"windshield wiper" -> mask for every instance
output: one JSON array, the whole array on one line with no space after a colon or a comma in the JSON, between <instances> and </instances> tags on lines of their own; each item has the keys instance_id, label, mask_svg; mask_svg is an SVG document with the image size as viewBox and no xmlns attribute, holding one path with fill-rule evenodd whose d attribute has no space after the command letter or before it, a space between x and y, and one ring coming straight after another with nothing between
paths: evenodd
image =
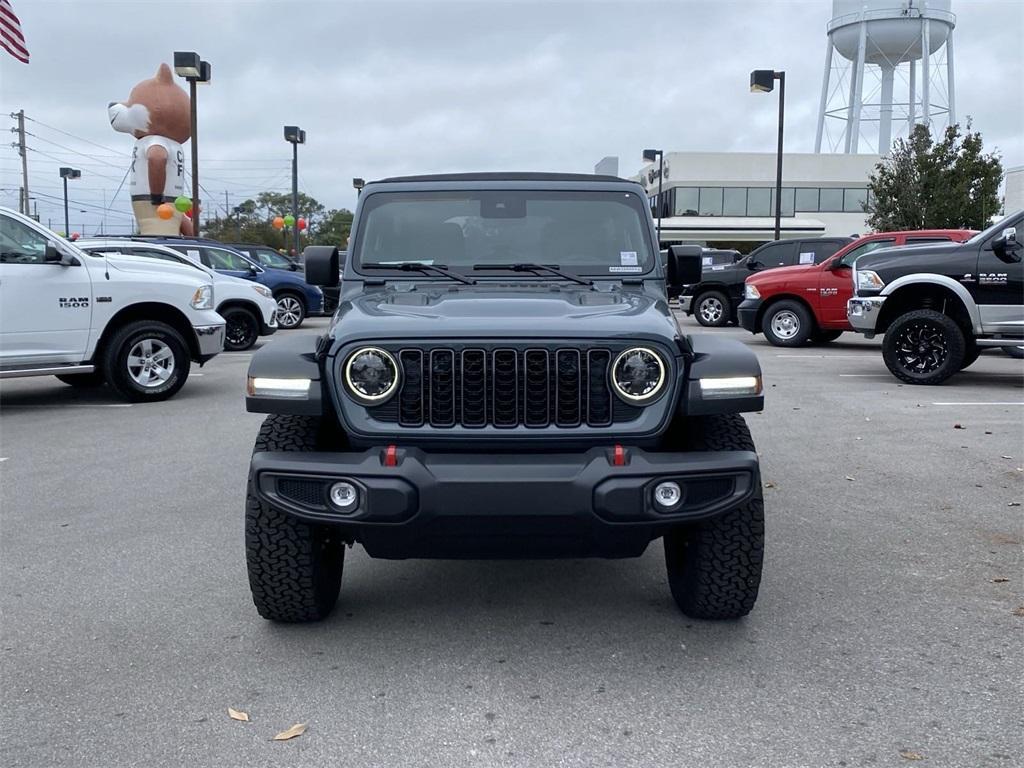
<instances>
[{"instance_id":1,"label":"windshield wiper","mask_svg":"<svg viewBox=\"0 0 1024 768\"><path fill-rule=\"evenodd\" d=\"M477 281L452 271L443 265L435 265L412 261L404 261L406 262L386 263L362 263L360 267L368 269L432 272L469 285L475 285Z\"/></svg>"},{"instance_id":2,"label":"windshield wiper","mask_svg":"<svg viewBox=\"0 0 1024 768\"><path fill-rule=\"evenodd\" d=\"M543 272L555 275L579 284L593 286L593 280L584 279L560 270L559 265L551 265L545 264L521 262L523 263L495 264L478 264L473 266L473 270L507 270L517 272Z\"/></svg>"}]
</instances>

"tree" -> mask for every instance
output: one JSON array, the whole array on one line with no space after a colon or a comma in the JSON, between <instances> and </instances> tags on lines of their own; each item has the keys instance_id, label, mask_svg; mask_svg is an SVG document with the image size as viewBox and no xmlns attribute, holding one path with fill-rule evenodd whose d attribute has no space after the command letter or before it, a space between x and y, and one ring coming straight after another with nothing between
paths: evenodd
<instances>
[{"instance_id":1,"label":"tree","mask_svg":"<svg viewBox=\"0 0 1024 768\"><path fill-rule=\"evenodd\" d=\"M204 223L203 236L224 242L245 242L265 244L275 248L292 249L291 231L274 229L272 222L276 216L283 216L292 212L291 194L268 191L240 203L227 218L216 218ZM322 204L312 197L300 192L298 196L299 217L306 220L308 233L300 242L311 243L315 232L322 228L322 223L329 220L339 212L326 210Z\"/></svg>"},{"instance_id":2,"label":"tree","mask_svg":"<svg viewBox=\"0 0 1024 768\"><path fill-rule=\"evenodd\" d=\"M998 191L1003 175L1001 159L996 152L984 154L981 133L972 130L969 120L964 134L958 124L948 127L940 141L934 141L928 128L917 124L908 139L898 139L894 144L891 153L877 164L869 180L871 204L864 209L870 214L868 223L876 231L912 230L926 228L957 228L984 229L1001 208Z\"/></svg>"},{"instance_id":3,"label":"tree","mask_svg":"<svg viewBox=\"0 0 1024 768\"><path fill-rule=\"evenodd\" d=\"M347 248L347 243L353 219L353 213L346 209L335 210L333 209L326 212L315 229L310 232L310 243L320 245L333 245L343 250Z\"/></svg>"}]
</instances>

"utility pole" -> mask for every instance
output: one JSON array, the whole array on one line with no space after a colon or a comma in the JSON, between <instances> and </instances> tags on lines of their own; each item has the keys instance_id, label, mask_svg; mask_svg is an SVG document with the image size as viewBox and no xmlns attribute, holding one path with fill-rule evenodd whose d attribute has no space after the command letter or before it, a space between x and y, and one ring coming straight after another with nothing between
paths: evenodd
<instances>
[{"instance_id":1,"label":"utility pole","mask_svg":"<svg viewBox=\"0 0 1024 768\"><path fill-rule=\"evenodd\" d=\"M29 192L27 158L27 153L25 139L25 117L23 109L11 116L17 118L18 124L16 131L18 134L18 147L22 162L23 184L23 205L21 212L28 217L29 213Z\"/></svg>"}]
</instances>

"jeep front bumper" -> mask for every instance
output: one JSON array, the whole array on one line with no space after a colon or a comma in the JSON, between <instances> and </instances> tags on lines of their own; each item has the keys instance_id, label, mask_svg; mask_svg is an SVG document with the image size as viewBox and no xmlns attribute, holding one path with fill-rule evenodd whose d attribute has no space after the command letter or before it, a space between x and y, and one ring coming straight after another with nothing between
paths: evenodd
<instances>
[{"instance_id":1,"label":"jeep front bumper","mask_svg":"<svg viewBox=\"0 0 1024 768\"><path fill-rule=\"evenodd\" d=\"M847 317L854 330L872 336L874 335L880 310L885 300L884 295L874 297L857 297L849 299L847 305Z\"/></svg>"},{"instance_id":2,"label":"jeep front bumper","mask_svg":"<svg viewBox=\"0 0 1024 768\"><path fill-rule=\"evenodd\" d=\"M259 452L252 457L252 490L263 502L305 521L336 526L347 541L359 541L371 556L390 558L423 557L619 557L640 555L649 542L673 524L708 518L744 503L757 491L760 480L756 453L744 451L724 452L663 453L595 448L578 454L478 454L428 453L416 448L396 448L389 459L387 448L348 453ZM329 489L342 480L358 489L358 502L344 513L331 505ZM667 480L679 484L682 498L672 508L661 508L654 498L654 487Z\"/></svg>"}]
</instances>

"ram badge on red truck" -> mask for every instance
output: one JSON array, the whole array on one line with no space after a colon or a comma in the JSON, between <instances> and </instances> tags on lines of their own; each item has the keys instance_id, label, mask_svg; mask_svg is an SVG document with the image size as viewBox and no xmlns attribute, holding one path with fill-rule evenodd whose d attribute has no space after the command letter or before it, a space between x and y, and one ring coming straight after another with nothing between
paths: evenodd
<instances>
[{"instance_id":1,"label":"ram badge on red truck","mask_svg":"<svg viewBox=\"0 0 1024 768\"><path fill-rule=\"evenodd\" d=\"M738 324L752 333L764 333L766 339L775 346L796 347L810 342L821 343L833 341L845 331L853 330L847 318L846 305L853 292L852 266L859 257L875 249L949 241L963 242L975 233L970 230L921 230L870 234L851 242L822 263L776 269L752 275L746 279L744 301L738 306Z\"/></svg>"}]
</instances>

